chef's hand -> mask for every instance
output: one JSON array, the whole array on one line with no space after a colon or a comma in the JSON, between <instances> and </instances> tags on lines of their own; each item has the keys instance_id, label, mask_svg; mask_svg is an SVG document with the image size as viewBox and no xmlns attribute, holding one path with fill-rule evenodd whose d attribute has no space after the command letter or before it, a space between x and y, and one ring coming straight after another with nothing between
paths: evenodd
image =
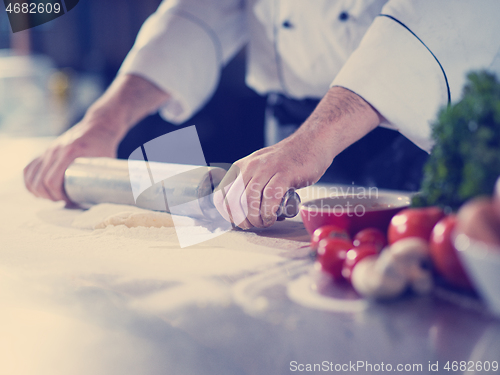
<instances>
[{"instance_id":1,"label":"chef's hand","mask_svg":"<svg viewBox=\"0 0 500 375\"><path fill-rule=\"evenodd\" d=\"M130 128L147 115L157 110L159 106L169 99L169 95L150 82L140 77L133 75L122 75L117 77L113 83L98 101L90 107L82 120L59 137L55 141L43 154L35 159L24 168L24 177L26 188L36 196L56 201L63 200L70 203L63 186L65 169L78 157L115 157L119 143Z\"/></svg>"},{"instance_id":2,"label":"chef's hand","mask_svg":"<svg viewBox=\"0 0 500 375\"><path fill-rule=\"evenodd\" d=\"M296 137L290 137L274 145L257 151L233 164L214 195L214 202L218 210L226 220L230 221L242 229L248 229L254 227L268 227L276 221L276 213L283 197L289 188L299 188L315 182L319 179L329 165L329 160L319 152L319 147L315 148L311 139L303 139Z\"/></svg>"},{"instance_id":3,"label":"chef's hand","mask_svg":"<svg viewBox=\"0 0 500 375\"><path fill-rule=\"evenodd\" d=\"M117 148L119 141L118 133L113 129L108 127L112 123L104 123L99 120L88 120L84 119L58 138L54 142L43 154L35 159L25 167L24 172L25 184L28 190L36 196L56 201L64 200L69 202L64 190L63 185L64 173L68 166L78 157L115 157Z\"/></svg>"},{"instance_id":4,"label":"chef's hand","mask_svg":"<svg viewBox=\"0 0 500 375\"><path fill-rule=\"evenodd\" d=\"M277 219L276 212L285 193L290 189L296 189L316 183L340 152L375 128L383 119L376 110L355 93L341 87L332 87L306 121L294 134L275 145L261 149L234 163L222 181L214 195L214 203L219 212L226 220L243 229L271 226Z\"/></svg>"}]
</instances>

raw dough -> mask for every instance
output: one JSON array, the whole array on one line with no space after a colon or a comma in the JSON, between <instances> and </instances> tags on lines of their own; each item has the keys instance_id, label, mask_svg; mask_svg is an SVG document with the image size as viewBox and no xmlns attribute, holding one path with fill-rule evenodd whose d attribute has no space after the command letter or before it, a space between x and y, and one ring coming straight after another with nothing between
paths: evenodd
<instances>
[{"instance_id":1,"label":"raw dough","mask_svg":"<svg viewBox=\"0 0 500 375\"><path fill-rule=\"evenodd\" d=\"M158 212L135 213L133 212L123 212L119 214L110 216L102 222L96 225L93 229L102 229L110 225L124 225L128 227L173 227L174 225L171 215L166 213Z\"/></svg>"},{"instance_id":2,"label":"raw dough","mask_svg":"<svg viewBox=\"0 0 500 375\"><path fill-rule=\"evenodd\" d=\"M102 229L108 226L124 225L128 227L173 227L174 223L171 215L167 213L147 210L132 206L125 205L109 204L99 204L92 207L80 215L73 221L72 226L77 228L88 229Z\"/></svg>"}]
</instances>

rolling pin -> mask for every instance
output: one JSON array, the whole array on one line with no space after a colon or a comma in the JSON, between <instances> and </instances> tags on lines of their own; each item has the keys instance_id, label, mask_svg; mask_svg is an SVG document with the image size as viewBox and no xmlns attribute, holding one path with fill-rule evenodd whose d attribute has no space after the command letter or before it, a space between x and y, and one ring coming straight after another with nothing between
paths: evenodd
<instances>
[{"instance_id":1,"label":"rolling pin","mask_svg":"<svg viewBox=\"0 0 500 375\"><path fill-rule=\"evenodd\" d=\"M213 202L213 191L219 184L226 172L223 168L163 163L140 160L124 160L109 158L77 158L66 170L64 180L65 192L70 200L81 207L86 208L99 203L110 203L131 205L150 210L169 212L199 219L213 219L221 217ZM299 210L300 198L294 190L289 190L285 195L276 214L280 218L290 218L296 216Z\"/></svg>"}]
</instances>

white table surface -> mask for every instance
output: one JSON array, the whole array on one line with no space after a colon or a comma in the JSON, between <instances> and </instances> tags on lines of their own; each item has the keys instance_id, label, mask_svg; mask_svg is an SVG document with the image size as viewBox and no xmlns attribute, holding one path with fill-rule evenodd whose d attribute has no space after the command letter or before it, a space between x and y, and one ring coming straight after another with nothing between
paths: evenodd
<instances>
[{"instance_id":1,"label":"white table surface","mask_svg":"<svg viewBox=\"0 0 500 375\"><path fill-rule=\"evenodd\" d=\"M299 218L288 220L265 230L231 232L196 246L180 249L173 228L127 228L120 226L93 231L74 228L70 224L82 211L64 209L63 205L35 198L23 188L22 167L45 148L49 140L0 137L0 374L18 375L101 374L294 374L292 363L309 364L363 362L373 364L421 364L426 374L430 363L439 363L439 373L450 373L442 368L447 361L500 361L500 322L487 314L478 300L440 289L429 297L409 296L390 303L370 303L354 298L351 290L326 284L321 295L311 289L313 263L308 254L307 245L309 238ZM301 195L315 194L313 190L306 190ZM360 368L359 373L373 373Z\"/></svg>"}]
</instances>

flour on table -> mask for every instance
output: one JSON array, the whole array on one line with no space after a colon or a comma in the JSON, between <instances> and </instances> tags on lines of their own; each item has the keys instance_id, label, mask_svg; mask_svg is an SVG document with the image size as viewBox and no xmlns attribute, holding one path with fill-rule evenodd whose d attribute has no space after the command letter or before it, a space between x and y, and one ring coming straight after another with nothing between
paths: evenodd
<instances>
[{"instance_id":1,"label":"flour on table","mask_svg":"<svg viewBox=\"0 0 500 375\"><path fill-rule=\"evenodd\" d=\"M73 227L84 229L102 229L111 226L124 225L127 227L154 227L158 228L163 227L173 227L174 223L172 217L169 213L159 212L142 209L134 206L111 204L105 203L96 205L92 207L75 218L72 224Z\"/></svg>"}]
</instances>

